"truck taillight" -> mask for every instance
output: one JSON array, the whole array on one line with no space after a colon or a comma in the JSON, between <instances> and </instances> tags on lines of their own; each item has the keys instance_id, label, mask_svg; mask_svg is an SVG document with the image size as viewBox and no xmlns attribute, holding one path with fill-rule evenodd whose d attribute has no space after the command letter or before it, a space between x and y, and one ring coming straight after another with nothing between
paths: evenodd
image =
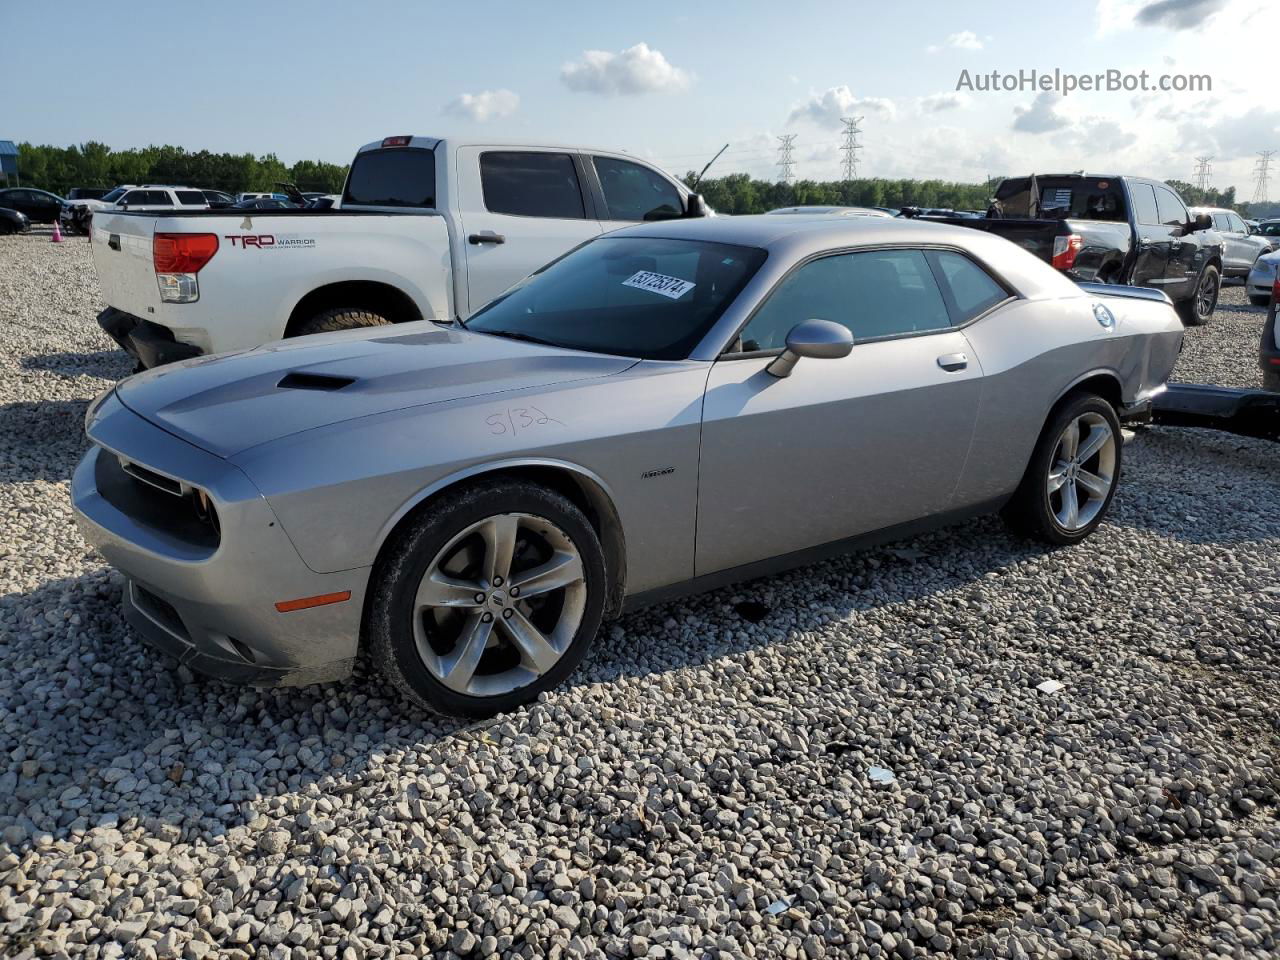
<instances>
[{"instance_id":1,"label":"truck taillight","mask_svg":"<svg viewBox=\"0 0 1280 960\"><path fill-rule=\"evenodd\" d=\"M218 251L218 239L216 234L182 234L156 233L153 238L153 260L155 273L198 273Z\"/></svg>"},{"instance_id":2,"label":"truck taillight","mask_svg":"<svg viewBox=\"0 0 1280 960\"><path fill-rule=\"evenodd\" d=\"M411 140L411 136L394 136L385 138L381 143L382 147L408 146Z\"/></svg>"},{"instance_id":3,"label":"truck taillight","mask_svg":"<svg viewBox=\"0 0 1280 960\"><path fill-rule=\"evenodd\" d=\"M1271 291L1272 305L1280 304L1280 273L1278 273L1276 278L1273 282L1272 293Z\"/></svg>"},{"instance_id":4,"label":"truck taillight","mask_svg":"<svg viewBox=\"0 0 1280 960\"><path fill-rule=\"evenodd\" d=\"M190 303L199 300L198 273L218 251L217 234L182 234L156 233L153 238L153 260L161 301L168 303Z\"/></svg>"},{"instance_id":5,"label":"truck taillight","mask_svg":"<svg viewBox=\"0 0 1280 960\"><path fill-rule=\"evenodd\" d=\"M1076 258L1083 245L1083 238L1079 235L1071 234L1069 235L1055 237L1051 265L1055 268L1061 270L1067 270L1072 268Z\"/></svg>"}]
</instances>

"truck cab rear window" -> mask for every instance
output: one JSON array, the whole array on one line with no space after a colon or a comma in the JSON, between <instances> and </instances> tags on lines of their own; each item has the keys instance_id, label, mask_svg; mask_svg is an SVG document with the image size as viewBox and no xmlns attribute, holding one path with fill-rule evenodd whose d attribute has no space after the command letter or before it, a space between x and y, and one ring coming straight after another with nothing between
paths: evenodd
<instances>
[{"instance_id":1,"label":"truck cab rear window","mask_svg":"<svg viewBox=\"0 0 1280 960\"><path fill-rule=\"evenodd\" d=\"M435 194L436 177L434 152L424 149L399 147L373 150L358 154L350 170L343 196L343 206L352 204L379 206L434 207L436 203Z\"/></svg>"}]
</instances>

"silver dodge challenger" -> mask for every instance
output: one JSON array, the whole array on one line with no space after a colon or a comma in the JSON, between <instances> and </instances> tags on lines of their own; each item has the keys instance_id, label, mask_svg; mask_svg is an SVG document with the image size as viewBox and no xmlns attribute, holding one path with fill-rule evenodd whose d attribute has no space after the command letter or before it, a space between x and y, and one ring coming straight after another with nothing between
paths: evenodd
<instances>
[{"instance_id":1,"label":"silver dodge challenger","mask_svg":"<svg viewBox=\"0 0 1280 960\"><path fill-rule=\"evenodd\" d=\"M345 677L361 649L410 700L441 712L476 716L511 708L566 680L603 621L637 605L756 576L996 510L1019 532L1056 544L1078 543L1103 521L1120 479L1123 420L1142 417L1170 374L1184 329L1162 292L1076 285L1013 243L969 229L894 219L760 216L651 223L604 235L560 257L461 323L422 322L313 336L160 368L125 380L91 403L85 422L92 446L75 473L71 496L85 538L127 577L124 612L137 632L196 671L259 684L307 684Z\"/></svg>"}]
</instances>

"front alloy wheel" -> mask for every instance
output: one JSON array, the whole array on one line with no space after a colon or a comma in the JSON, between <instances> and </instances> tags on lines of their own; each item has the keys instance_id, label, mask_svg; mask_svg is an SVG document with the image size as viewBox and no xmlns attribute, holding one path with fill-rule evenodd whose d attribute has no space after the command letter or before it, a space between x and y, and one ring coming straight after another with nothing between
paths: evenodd
<instances>
[{"instance_id":1,"label":"front alloy wheel","mask_svg":"<svg viewBox=\"0 0 1280 960\"><path fill-rule=\"evenodd\" d=\"M597 534L581 510L563 494L523 480L501 478L458 489L429 503L386 547L373 572L365 641L377 667L411 700L439 713L483 717L519 706L561 683L581 661L602 617L607 589L604 557Z\"/></svg>"}]
</instances>

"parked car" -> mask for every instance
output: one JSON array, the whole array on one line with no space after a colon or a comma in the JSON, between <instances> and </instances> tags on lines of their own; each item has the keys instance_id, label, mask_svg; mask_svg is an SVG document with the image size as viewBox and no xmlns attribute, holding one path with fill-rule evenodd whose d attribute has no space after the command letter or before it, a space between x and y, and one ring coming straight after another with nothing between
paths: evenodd
<instances>
[{"instance_id":1,"label":"parked car","mask_svg":"<svg viewBox=\"0 0 1280 960\"><path fill-rule=\"evenodd\" d=\"M968 516L1001 510L1014 528L1054 544L1080 543L1104 519L1121 475L1121 421L1145 412L1174 365L1184 330L1161 292L1078 286L1013 244L977 231L893 219L759 216L641 224L589 241L458 323L418 322L394 330L350 330L144 373L125 380L90 404L85 421L92 446L72 479L72 503L87 540L126 576L125 612L134 629L192 669L253 683L309 684L347 675L360 647L412 701L446 713L482 715L524 704L565 679L582 659L602 619L643 603L751 577ZM389 180L362 176L358 157L348 195Z\"/></svg>"},{"instance_id":2,"label":"parked car","mask_svg":"<svg viewBox=\"0 0 1280 960\"><path fill-rule=\"evenodd\" d=\"M206 201L211 209L224 209L233 206L236 202L235 198L229 194L221 191L202 189L201 191Z\"/></svg>"},{"instance_id":3,"label":"parked car","mask_svg":"<svg viewBox=\"0 0 1280 960\"><path fill-rule=\"evenodd\" d=\"M803 206L798 206L779 208L767 211L767 215L845 216L863 216L887 218L893 215L876 208L837 206Z\"/></svg>"},{"instance_id":4,"label":"parked car","mask_svg":"<svg viewBox=\"0 0 1280 960\"><path fill-rule=\"evenodd\" d=\"M1197 326L1208 322L1216 307L1224 262L1222 238L1214 232L1212 219L1206 215L1193 217L1176 192L1164 182L1127 176L1069 174L1007 178L1000 183L987 218L949 221L1000 235L1026 248L1077 281L1154 287L1165 292L1173 301L1185 323Z\"/></svg>"},{"instance_id":5,"label":"parked car","mask_svg":"<svg viewBox=\"0 0 1280 960\"><path fill-rule=\"evenodd\" d=\"M643 220L702 215L706 207L685 186L656 168L623 154L579 148L400 136L368 144L355 155L339 210L296 209L266 210L248 219L238 212L138 216L104 211L94 217L92 250L106 309L98 318L103 328L146 367L199 354L246 348L302 334L422 319L446 320L467 315L551 259L605 231Z\"/></svg>"},{"instance_id":6,"label":"parked car","mask_svg":"<svg viewBox=\"0 0 1280 960\"><path fill-rule=\"evenodd\" d=\"M98 198L69 198L62 207L59 216L62 228L71 232L88 233L91 219L94 212L111 206L135 185L128 184L118 186Z\"/></svg>"},{"instance_id":7,"label":"parked car","mask_svg":"<svg viewBox=\"0 0 1280 960\"><path fill-rule=\"evenodd\" d=\"M236 209L255 209L278 210L299 209L298 205L287 200L273 197L261 197L237 202L231 206Z\"/></svg>"},{"instance_id":8,"label":"parked car","mask_svg":"<svg viewBox=\"0 0 1280 960\"><path fill-rule=\"evenodd\" d=\"M1244 277L1249 273L1258 257L1272 250L1271 242L1253 234L1238 213L1230 209L1209 207L1191 207L1189 211L1193 217L1206 214L1212 218L1214 230L1223 238L1223 277Z\"/></svg>"},{"instance_id":9,"label":"parked car","mask_svg":"<svg viewBox=\"0 0 1280 960\"><path fill-rule=\"evenodd\" d=\"M1280 265L1280 250L1272 253L1265 254L1256 260L1245 281L1247 295L1250 303L1256 306L1265 306L1271 303L1273 289L1277 275L1277 269Z\"/></svg>"},{"instance_id":10,"label":"parked car","mask_svg":"<svg viewBox=\"0 0 1280 960\"><path fill-rule=\"evenodd\" d=\"M31 222L52 224L57 220L64 201L61 197L47 191L32 188L20 187L18 188L0 189L0 206L23 213Z\"/></svg>"},{"instance_id":11,"label":"parked car","mask_svg":"<svg viewBox=\"0 0 1280 960\"><path fill-rule=\"evenodd\" d=\"M1280 220L1267 220L1256 223L1253 228L1254 235L1267 241L1273 251L1280 249Z\"/></svg>"},{"instance_id":12,"label":"parked car","mask_svg":"<svg viewBox=\"0 0 1280 960\"><path fill-rule=\"evenodd\" d=\"M22 212L6 208L0 207L0 235L6 235L29 232L30 226L30 219Z\"/></svg>"}]
</instances>

